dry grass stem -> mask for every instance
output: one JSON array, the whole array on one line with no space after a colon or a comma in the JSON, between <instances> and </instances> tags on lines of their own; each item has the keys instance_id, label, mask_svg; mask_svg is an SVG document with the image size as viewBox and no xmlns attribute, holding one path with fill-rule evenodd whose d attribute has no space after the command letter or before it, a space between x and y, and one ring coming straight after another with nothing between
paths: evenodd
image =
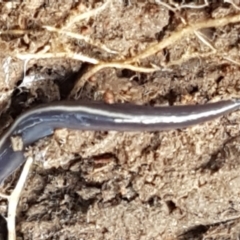
<instances>
[{"instance_id":1,"label":"dry grass stem","mask_svg":"<svg viewBox=\"0 0 240 240\"><path fill-rule=\"evenodd\" d=\"M216 52L216 50L209 41L206 40L201 32L197 31L194 31L194 33L202 43L203 43L207 46L214 52Z\"/></svg>"}]
</instances>

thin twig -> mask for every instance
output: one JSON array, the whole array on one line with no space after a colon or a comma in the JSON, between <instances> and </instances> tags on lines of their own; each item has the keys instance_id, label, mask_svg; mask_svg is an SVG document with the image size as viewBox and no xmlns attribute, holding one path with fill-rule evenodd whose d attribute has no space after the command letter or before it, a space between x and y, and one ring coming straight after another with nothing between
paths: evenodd
<instances>
[{"instance_id":1,"label":"thin twig","mask_svg":"<svg viewBox=\"0 0 240 240\"><path fill-rule=\"evenodd\" d=\"M224 0L224 3L228 3L232 5L235 9L240 10L240 7L235 4L232 0Z\"/></svg>"},{"instance_id":2,"label":"thin twig","mask_svg":"<svg viewBox=\"0 0 240 240\"><path fill-rule=\"evenodd\" d=\"M108 63L102 63L95 66L85 74L77 82L74 87L69 96L72 97L74 97L82 86L83 86L88 79L96 73L101 70L108 67L116 68L121 69L128 69L134 71L146 73L150 73L155 72L159 70L159 68L153 68L155 67L149 68L143 67L131 65L132 64L126 64L118 62L112 62Z\"/></svg>"},{"instance_id":3,"label":"thin twig","mask_svg":"<svg viewBox=\"0 0 240 240\"><path fill-rule=\"evenodd\" d=\"M209 4L208 0L204 0L204 4L200 5L186 4L180 5L181 10L183 8L184 8L199 9L204 8L208 6L209 6Z\"/></svg>"},{"instance_id":4,"label":"thin twig","mask_svg":"<svg viewBox=\"0 0 240 240\"><path fill-rule=\"evenodd\" d=\"M59 52L57 53L46 53L26 54L20 53L16 54L16 57L22 60L32 59L36 59L53 58L70 58L72 59L81 61L86 62L93 64L98 64L100 61L97 59L89 57L85 55L68 52Z\"/></svg>"},{"instance_id":5,"label":"thin twig","mask_svg":"<svg viewBox=\"0 0 240 240\"><path fill-rule=\"evenodd\" d=\"M228 57L225 56L222 58L230 62L235 64L236 65L240 66L240 62L239 62Z\"/></svg>"},{"instance_id":6,"label":"thin twig","mask_svg":"<svg viewBox=\"0 0 240 240\"><path fill-rule=\"evenodd\" d=\"M177 9L173 7L172 7L168 4L164 2L163 2L160 0L155 0L156 3L165 7L171 11L174 12L176 12Z\"/></svg>"},{"instance_id":7,"label":"thin twig","mask_svg":"<svg viewBox=\"0 0 240 240\"><path fill-rule=\"evenodd\" d=\"M98 71L112 64L115 64L116 68L118 66L124 66L127 68L133 64L131 63L139 62L140 59L143 59L150 56L155 54L161 50L173 44L180 39L184 38L188 35L193 34L197 31L203 28L215 27L219 27L224 26L230 23L236 23L240 21L240 15L236 15L232 16L226 17L219 19L208 20L201 22L195 24L195 25L191 26L187 26L175 32L167 38L162 40L160 43L154 44L149 47L141 53L131 58L120 61L115 61L108 63L101 64L96 66L76 83L76 84L70 95L71 96L75 95L85 82L90 77ZM213 50L208 53L204 53L206 56L214 53L212 51L217 52L214 47L210 45L211 46L207 45ZM184 58L180 58L182 59L176 61L176 63L181 62L182 62ZM155 69L156 72L159 69ZM187 59L189 59L188 56Z\"/></svg>"},{"instance_id":8,"label":"thin twig","mask_svg":"<svg viewBox=\"0 0 240 240\"><path fill-rule=\"evenodd\" d=\"M31 30L23 30L14 29L10 30L0 31L0 35L21 35L25 34L29 32L31 32Z\"/></svg>"},{"instance_id":9,"label":"thin twig","mask_svg":"<svg viewBox=\"0 0 240 240\"><path fill-rule=\"evenodd\" d=\"M91 17L97 15L97 14L105 9L106 9L106 7L110 4L111 0L106 0L106 2L101 6L95 9L93 9L82 14L78 14L75 16L70 15L70 17L66 22L65 26L62 27L62 29L68 29L75 23Z\"/></svg>"},{"instance_id":10,"label":"thin twig","mask_svg":"<svg viewBox=\"0 0 240 240\"><path fill-rule=\"evenodd\" d=\"M140 60L155 54L165 48L173 44L180 39L181 39L185 36L192 34L196 31L204 28L217 27L221 27L231 23L235 23L240 22L240 15L238 14L233 16L229 16L219 19L212 19L203 21L195 24L191 26L187 26L175 32L167 38L162 40L160 43L150 45L148 48L141 53L128 59L122 61L126 64L130 64L134 62L136 62Z\"/></svg>"},{"instance_id":11,"label":"thin twig","mask_svg":"<svg viewBox=\"0 0 240 240\"><path fill-rule=\"evenodd\" d=\"M84 35L72 32L61 29L56 28L51 26L42 26L47 30L52 32L56 32L60 34L64 34L69 37L80 40L83 40L88 43L94 46L102 49L106 51L107 52L115 54L118 53L115 51L110 49L105 45L101 43L97 43L92 40L92 39L87 36L84 36Z\"/></svg>"},{"instance_id":12,"label":"thin twig","mask_svg":"<svg viewBox=\"0 0 240 240\"><path fill-rule=\"evenodd\" d=\"M179 66L185 62L189 61L190 59L197 58L202 59L200 58L205 58L211 56L212 56L216 53L215 52L211 52L203 53L194 52L192 53L187 53L185 54L179 59L171 61L168 63L164 65L163 63L162 65L163 67L167 67L167 68L172 66L177 65Z\"/></svg>"}]
</instances>

